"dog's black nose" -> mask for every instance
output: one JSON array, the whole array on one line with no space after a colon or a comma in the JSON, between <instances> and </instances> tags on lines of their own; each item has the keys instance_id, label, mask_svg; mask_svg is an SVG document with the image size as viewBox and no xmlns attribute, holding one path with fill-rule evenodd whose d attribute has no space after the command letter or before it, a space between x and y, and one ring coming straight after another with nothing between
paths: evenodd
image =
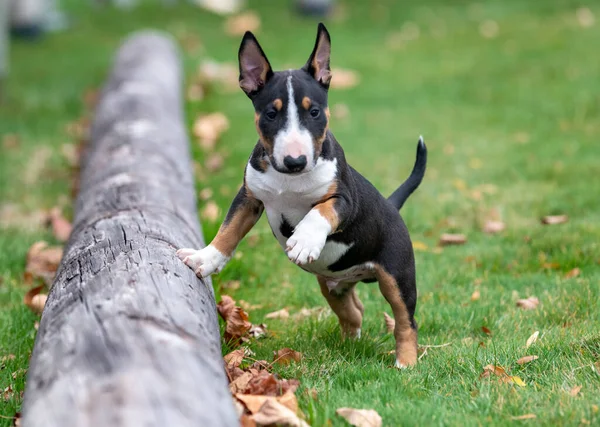
<instances>
[{"instance_id":1,"label":"dog's black nose","mask_svg":"<svg viewBox=\"0 0 600 427\"><path fill-rule=\"evenodd\" d=\"M298 172L305 168L307 164L307 159L305 155L302 155L296 158L293 157L288 155L284 157L284 164L290 171L294 172Z\"/></svg>"}]
</instances>

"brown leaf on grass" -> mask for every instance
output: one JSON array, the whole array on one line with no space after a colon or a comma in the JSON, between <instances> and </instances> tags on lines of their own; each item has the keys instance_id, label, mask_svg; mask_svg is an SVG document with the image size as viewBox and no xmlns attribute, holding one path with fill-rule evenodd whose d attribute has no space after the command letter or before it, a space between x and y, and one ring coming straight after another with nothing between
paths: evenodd
<instances>
[{"instance_id":1,"label":"brown leaf on grass","mask_svg":"<svg viewBox=\"0 0 600 427\"><path fill-rule=\"evenodd\" d=\"M248 386L248 384L253 377L253 373L249 372L245 372L233 380L229 385L229 389L232 394L242 393Z\"/></svg>"},{"instance_id":2,"label":"brown leaf on grass","mask_svg":"<svg viewBox=\"0 0 600 427\"><path fill-rule=\"evenodd\" d=\"M50 148L46 146L42 146L41 148L37 149L29 159L27 165L22 174L23 180L25 184L30 186L37 183L44 173L47 164L52 156L52 152Z\"/></svg>"},{"instance_id":3,"label":"brown leaf on grass","mask_svg":"<svg viewBox=\"0 0 600 427\"><path fill-rule=\"evenodd\" d=\"M290 348L284 348L274 353L274 359L273 363L278 363L282 365L289 365L292 361L296 362L300 362L303 356L302 353L295 351Z\"/></svg>"},{"instance_id":4,"label":"brown leaf on grass","mask_svg":"<svg viewBox=\"0 0 600 427\"><path fill-rule=\"evenodd\" d=\"M522 357L521 358L517 360L517 364L521 365L526 364L538 359L538 356L536 355L530 355Z\"/></svg>"},{"instance_id":5,"label":"brown leaf on grass","mask_svg":"<svg viewBox=\"0 0 600 427\"><path fill-rule=\"evenodd\" d=\"M585 28L589 28L595 24L595 16L593 12L587 7L581 7L576 10L576 17L578 22L581 27Z\"/></svg>"},{"instance_id":6,"label":"brown leaf on grass","mask_svg":"<svg viewBox=\"0 0 600 427\"><path fill-rule=\"evenodd\" d=\"M213 195L213 190L209 188L203 188L199 193L199 197L200 199L205 201L210 199Z\"/></svg>"},{"instance_id":7,"label":"brown leaf on grass","mask_svg":"<svg viewBox=\"0 0 600 427\"><path fill-rule=\"evenodd\" d=\"M4 149L8 150L17 148L20 144L20 140L17 134L4 134L2 138L2 145Z\"/></svg>"},{"instance_id":8,"label":"brown leaf on grass","mask_svg":"<svg viewBox=\"0 0 600 427\"><path fill-rule=\"evenodd\" d=\"M217 204L213 201L209 201L205 206L202 211L201 215L204 220L211 222L216 222L219 217L220 213L220 210Z\"/></svg>"},{"instance_id":9,"label":"brown leaf on grass","mask_svg":"<svg viewBox=\"0 0 600 427\"><path fill-rule=\"evenodd\" d=\"M530 414L519 415L521 416L514 416L510 418L513 420L523 420L532 419L536 419L536 415L532 413L528 413Z\"/></svg>"},{"instance_id":10,"label":"brown leaf on grass","mask_svg":"<svg viewBox=\"0 0 600 427\"><path fill-rule=\"evenodd\" d=\"M48 220L46 211L39 210L27 212L23 211L22 207L14 203L2 203L0 206L0 228L9 227L19 228L29 230L33 230L44 227Z\"/></svg>"},{"instance_id":11,"label":"brown leaf on grass","mask_svg":"<svg viewBox=\"0 0 600 427\"><path fill-rule=\"evenodd\" d=\"M346 69L338 68L332 71L332 78L330 83L330 87L334 89L346 89L354 87L358 84L360 80L360 76L354 71Z\"/></svg>"},{"instance_id":12,"label":"brown leaf on grass","mask_svg":"<svg viewBox=\"0 0 600 427\"><path fill-rule=\"evenodd\" d=\"M257 325L253 324L249 331L249 335L257 339L262 337L266 335L267 331L267 325L263 323Z\"/></svg>"},{"instance_id":13,"label":"brown leaf on grass","mask_svg":"<svg viewBox=\"0 0 600 427\"><path fill-rule=\"evenodd\" d=\"M253 416L254 421L256 422L257 426L269 426L274 425L288 427L310 427L307 423L298 417L295 412L291 410L278 401L273 399L267 399L261 407L259 411Z\"/></svg>"},{"instance_id":14,"label":"brown leaf on grass","mask_svg":"<svg viewBox=\"0 0 600 427\"><path fill-rule=\"evenodd\" d=\"M483 368L483 372L480 375L480 379L490 377L492 374L496 376L503 377L508 376L508 375L503 367L497 365L489 364Z\"/></svg>"},{"instance_id":15,"label":"brown leaf on grass","mask_svg":"<svg viewBox=\"0 0 600 427\"><path fill-rule=\"evenodd\" d=\"M14 394L14 391L11 385L10 384L3 390L2 395L2 397L4 402L7 402L11 400Z\"/></svg>"},{"instance_id":16,"label":"brown leaf on grass","mask_svg":"<svg viewBox=\"0 0 600 427\"><path fill-rule=\"evenodd\" d=\"M528 348L536 342L539 335L539 331L536 331L527 339L526 344L526 348Z\"/></svg>"},{"instance_id":17,"label":"brown leaf on grass","mask_svg":"<svg viewBox=\"0 0 600 427\"><path fill-rule=\"evenodd\" d=\"M65 159L70 167L75 168L79 166L80 158L80 150L78 146L74 144L70 143L66 143L61 145L60 150L62 155Z\"/></svg>"},{"instance_id":18,"label":"brown leaf on grass","mask_svg":"<svg viewBox=\"0 0 600 427\"><path fill-rule=\"evenodd\" d=\"M192 83L187 89L187 93L186 93L188 101L196 102L200 101L204 99L205 91L202 85L198 83ZM202 142L201 140L201 144L204 149L204 147L202 144Z\"/></svg>"},{"instance_id":19,"label":"brown leaf on grass","mask_svg":"<svg viewBox=\"0 0 600 427\"><path fill-rule=\"evenodd\" d=\"M370 409L360 409L350 408L344 407L346 408L340 408L336 410L336 414L344 418L347 422L353 426L360 427L378 427L382 426L382 419L380 415L374 410Z\"/></svg>"},{"instance_id":20,"label":"brown leaf on grass","mask_svg":"<svg viewBox=\"0 0 600 427\"><path fill-rule=\"evenodd\" d=\"M227 366L232 367L239 367L243 360L245 355L245 349L238 349L229 353L223 357L224 360Z\"/></svg>"},{"instance_id":21,"label":"brown leaf on grass","mask_svg":"<svg viewBox=\"0 0 600 427\"><path fill-rule=\"evenodd\" d=\"M481 295L479 290L475 290L472 294L471 297L471 301L477 301L479 300Z\"/></svg>"},{"instance_id":22,"label":"brown leaf on grass","mask_svg":"<svg viewBox=\"0 0 600 427\"><path fill-rule=\"evenodd\" d=\"M50 224L52 228L53 233L57 240L61 242L66 242L69 238L72 231L72 224L63 216L61 211L59 207L55 207L50 210L49 217Z\"/></svg>"},{"instance_id":23,"label":"brown leaf on grass","mask_svg":"<svg viewBox=\"0 0 600 427\"><path fill-rule=\"evenodd\" d=\"M255 32L258 31L261 25L261 21L259 16L256 12L252 11L248 11L238 15L229 17L225 22L224 27L225 33L231 36L242 36L247 31Z\"/></svg>"},{"instance_id":24,"label":"brown leaf on grass","mask_svg":"<svg viewBox=\"0 0 600 427\"><path fill-rule=\"evenodd\" d=\"M525 299L519 299L516 303L517 307L521 308L525 310L532 310L536 309L539 304L539 301L537 297L529 297Z\"/></svg>"},{"instance_id":25,"label":"brown leaf on grass","mask_svg":"<svg viewBox=\"0 0 600 427\"><path fill-rule=\"evenodd\" d=\"M481 328L482 332L486 334L487 335L491 335L492 333L492 331L488 328L486 326L482 326Z\"/></svg>"},{"instance_id":26,"label":"brown leaf on grass","mask_svg":"<svg viewBox=\"0 0 600 427\"><path fill-rule=\"evenodd\" d=\"M266 319L287 319L289 318L289 314L288 310L286 308L273 312L270 313L265 316Z\"/></svg>"},{"instance_id":27,"label":"brown leaf on grass","mask_svg":"<svg viewBox=\"0 0 600 427\"><path fill-rule=\"evenodd\" d=\"M259 370L261 371L256 371L257 373L250 381L247 388L243 393L248 394L274 396L280 396L284 394L289 390L293 393L299 385L299 381L294 379L286 380L288 379L278 379L266 370Z\"/></svg>"},{"instance_id":28,"label":"brown leaf on grass","mask_svg":"<svg viewBox=\"0 0 600 427\"><path fill-rule=\"evenodd\" d=\"M307 308L303 308L292 316L294 320L300 320L311 317L315 317L320 320L325 316L327 312L327 308L323 307L314 307L309 309Z\"/></svg>"},{"instance_id":29,"label":"brown leaf on grass","mask_svg":"<svg viewBox=\"0 0 600 427\"><path fill-rule=\"evenodd\" d=\"M52 282L61 260L63 252L62 246L54 246L48 247L47 243L43 241L40 241L33 244L28 251L26 261L26 266L25 271L34 278L42 278L48 285Z\"/></svg>"},{"instance_id":30,"label":"brown leaf on grass","mask_svg":"<svg viewBox=\"0 0 600 427\"><path fill-rule=\"evenodd\" d=\"M347 104L339 103L338 103L331 106L331 112L332 116L336 119L342 120L348 118L350 114L350 112L349 108Z\"/></svg>"},{"instance_id":31,"label":"brown leaf on grass","mask_svg":"<svg viewBox=\"0 0 600 427\"><path fill-rule=\"evenodd\" d=\"M231 280L223 283L220 286L221 289L230 290L236 290L240 288L241 284L242 283L238 280Z\"/></svg>"},{"instance_id":32,"label":"brown leaf on grass","mask_svg":"<svg viewBox=\"0 0 600 427\"><path fill-rule=\"evenodd\" d=\"M395 327L395 319L387 314L388 313L384 312L384 320L387 332L391 333L392 332L394 331Z\"/></svg>"},{"instance_id":33,"label":"brown leaf on grass","mask_svg":"<svg viewBox=\"0 0 600 427\"><path fill-rule=\"evenodd\" d=\"M227 92L239 91L239 71L237 65L230 63L220 63L210 59L203 61L198 70L198 79L202 82L206 84L218 83L222 85Z\"/></svg>"},{"instance_id":34,"label":"brown leaf on grass","mask_svg":"<svg viewBox=\"0 0 600 427\"><path fill-rule=\"evenodd\" d=\"M541 220L542 224L549 225L554 225L559 224L566 223L569 219L567 215L553 215L549 216L544 216Z\"/></svg>"},{"instance_id":35,"label":"brown leaf on grass","mask_svg":"<svg viewBox=\"0 0 600 427\"><path fill-rule=\"evenodd\" d=\"M486 233L491 234L495 234L501 232L505 229L505 225L504 222L500 221L492 220L486 220L483 226L483 231Z\"/></svg>"},{"instance_id":36,"label":"brown leaf on grass","mask_svg":"<svg viewBox=\"0 0 600 427\"><path fill-rule=\"evenodd\" d=\"M41 285L31 289L25 294L24 299L24 304L36 314L41 314L47 301L48 295L40 293L43 288L45 288L45 285Z\"/></svg>"},{"instance_id":37,"label":"brown leaf on grass","mask_svg":"<svg viewBox=\"0 0 600 427\"><path fill-rule=\"evenodd\" d=\"M574 386L569 392L570 396L575 397L578 395L582 387L581 385L577 385L579 386Z\"/></svg>"},{"instance_id":38,"label":"brown leaf on grass","mask_svg":"<svg viewBox=\"0 0 600 427\"><path fill-rule=\"evenodd\" d=\"M225 331L224 338L227 342L236 342L248 333L252 325L248 320L248 314L240 307L234 307L233 311L230 314L226 322L226 327Z\"/></svg>"},{"instance_id":39,"label":"brown leaf on grass","mask_svg":"<svg viewBox=\"0 0 600 427\"><path fill-rule=\"evenodd\" d=\"M457 234L445 233L440 236L439 244L440 246L457 245L461 245L466 243L467 241L467 237L463 234Z\"/></svg>"},{"instance_id":40,"label":"brown leaf on grass","mask_svg":"<svg viewBox=\"0 0 600 427\"><path fill-rule=\"evenodd\" d=\"M198 117L195 121L193 127L193 134L200 139L200 145L206 150L212 150L220 137L229 127L229 119L222 113L217 112Z\"/></svg>"},{"instance_id":41,"label":"brown leaf on grass","mask_svg":"<svg viewBox=\"0 0 600 427\"><path fill-rule=\"evenodd\" d=\"M569 271L565 274L565 278L574 278L580 275L581 271L580 268L576 267Z\"/></svg>"},{"instance_id":42,"label":"brown leaf on grass","mask_svg":"<svg viewBox=\"0 0 600 427\"><path fill-rule=\"evenodd\" d=\"M12 426L15 427L21 427L21 412L15 412L14 416L13 417L13 422Z\"/></svg>"},{"instance_id":43,"label":"brown leaf on grass","mask_svg":"<svg viewBox=\"0 0 600 427\"><path fill-rule=\"evenodd\" d=\"M223 167L224 163L224 159L222 155L223 154L217 153L211 153L206 160L205 166L207 170L211 172L215 172L219 170Z\"/></svg>"},{"instance_id":44,"label":"brown leaf on grass","mask_svg":"<svg viewBox=\"0 0 600 427\"><path fill-rule=\"evenodd\" d=\"M235 300L227 295L221 295L221 301L217 305L217 309L219 314L220 314L224 321L227 321L229 317L236 305Z\"/></svg>"}]
</instances>

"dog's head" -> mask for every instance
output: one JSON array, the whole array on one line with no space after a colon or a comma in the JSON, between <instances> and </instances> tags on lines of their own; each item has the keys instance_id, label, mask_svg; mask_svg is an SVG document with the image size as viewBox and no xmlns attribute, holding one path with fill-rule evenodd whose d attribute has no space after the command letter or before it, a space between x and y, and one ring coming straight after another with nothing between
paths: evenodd
<instances>
[{"instance_id":1,"label":"dog's head","mask_svg":"<svg viewBox=\"0 0 600 427\"><path fill-rule=\"evenodd\" d=\"M329 123L328 90L331 78L330 65L330 36L324 25L319 23L315 46L307 62L301 69L278 72L274 72L257 40L252 33L248 32L244 35L239 51L240 86L252 101L255 109L255 121L260 140L269 156L271 163L276 170L282 173L298 173L310 171L314 167L322 149Z\"/></svg>"}]
</instances>

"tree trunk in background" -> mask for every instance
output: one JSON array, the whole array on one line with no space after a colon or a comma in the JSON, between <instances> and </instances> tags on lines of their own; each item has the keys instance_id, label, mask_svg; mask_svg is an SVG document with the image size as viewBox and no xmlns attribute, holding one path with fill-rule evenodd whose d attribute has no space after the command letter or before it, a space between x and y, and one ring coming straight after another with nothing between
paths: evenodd
<instances>
[{"instance_id":1,"label":"tree trunk in background","mask_svg":"<svg viewBox=\"0 0 600 427\"><path fill-rule=\"evenodd\" d=\"M193 175L182 109L182 74L178 53L172 41L157 33L143 32L128 39L118 52L115 65L98 104L89 145L82 162L81 185L75 209L74 229L43 313L29 368L23 411L23 425L44 427L227 426L238 425L224 373L214 295L210 281L201 281L175 256L176 249L182 247L200 247L204 245L197 218Z\"/></svg>"}]
</instances>

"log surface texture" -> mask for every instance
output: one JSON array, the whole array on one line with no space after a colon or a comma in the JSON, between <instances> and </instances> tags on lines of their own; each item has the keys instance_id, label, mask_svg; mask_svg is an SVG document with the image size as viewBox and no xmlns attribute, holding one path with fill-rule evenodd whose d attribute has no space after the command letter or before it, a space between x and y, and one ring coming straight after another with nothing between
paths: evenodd
<instances>
[{"instance_id":1,"label":"log surface texture","mask_svg":"<svg viewBox=\"0 0 600 427\"><path fill-rule=\"evenodd\" d=\"M172 41L161 33L143 32L131 36L119 49L111 75L102 92L92 125L90 142L82 161L80 192L76 201L74 227L44 311L35 343L28 374L22 420L25 427L211 426L238 426L224 373L214 295L210 281L201 281L176 257L176 248L204 246L198 219L189 145L182 108L182 73L178 51Z\"/></svg>"}]
</instances>

